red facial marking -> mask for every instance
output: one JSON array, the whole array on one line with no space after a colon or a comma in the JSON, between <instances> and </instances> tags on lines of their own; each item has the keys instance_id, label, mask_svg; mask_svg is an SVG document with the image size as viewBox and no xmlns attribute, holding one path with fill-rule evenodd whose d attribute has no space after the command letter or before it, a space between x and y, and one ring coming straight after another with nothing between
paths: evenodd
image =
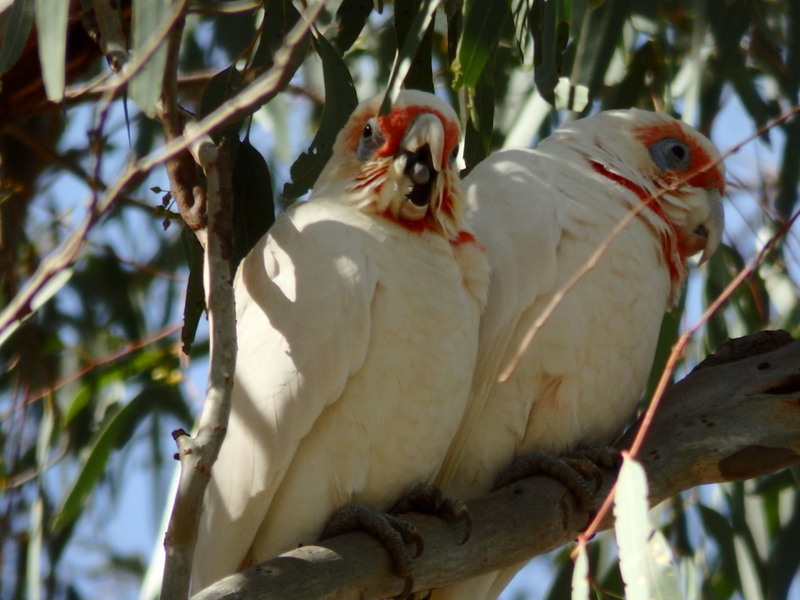
<instances>
[{"instance_id":1,"label":"red facial marking","mask_svg":"<svg viewBox=\"0 0 800 600\"><path fill-rule=\"evenodd\" d=\"M602 165L593 161L589 162L597 173L634 192L642 201L647 204L647 208L659 217L672 231L673 235L660 235L662 250L668 266L671 280L675 281L679 279L681 270L671 258L677 253L683 263L688 257L679 251L681 241L677 241L678 249L675 244L679 236L673 224L666 216L656 198L647 193L644 189L625 178L608 170Z\"/></svg>"},{"instance_id":2,"label":"red facial marking","mask_svg":"<svg viewBox=\"0 0 800 600\"><path fill-rule=\"evenodd\" d=\"M395 156L403 136L414 117L423 113L433 114L439 118L443 125L445 133L445 143L441 160L442 164L446 166L450 152L459 144L459 126L448 119L438 111L426 106L415 105L393 109L390 114L377 118L380 128L386 139L385 144L375 153L375 157Z\"/></svg>"},{"instance_id":3,"label":"red facial marking","mask_svg":"<svg viewBox=\"0 0 800 600\"><path fill-rule=\"evenodd\" d=\"M636 139L644 144L648 148L660 140L669 137L677 139L685 143L689 148L692 159L691 164L687 172L673 172L665 174L665 180L668 176L670 183L687 180L689 185L707 190L715 188L719 189L720 195L724 194L725 183L722 171L708 153L699 140L693 135L687 135L680 123L676 121L672 121L663 124L638 128L635 132ZM686 180L686 175L691 176Z\"/></svg>"},{"instance_id":4,"label":"red facial marking","mask_svg":"<svg viewBox=\"0 0 800 600\"><path fill-rule=\"evenodd\" d=\"M421 233L433 229L431 225L428 222L426 218L415 221L410 221L396 217L388 210L381 213L381 216L392 222L393 222L410 231L417 233Z\"/></svg>"}]
</instances>

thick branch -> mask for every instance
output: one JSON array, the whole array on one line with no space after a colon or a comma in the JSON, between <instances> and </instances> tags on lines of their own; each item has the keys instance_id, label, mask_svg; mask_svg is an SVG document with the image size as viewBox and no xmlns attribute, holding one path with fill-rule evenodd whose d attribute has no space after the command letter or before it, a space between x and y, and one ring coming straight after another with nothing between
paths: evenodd
<instances>
[{"instance_id":1,"label":"thick branch","mask_svg":"<svg viewBox=\"0 0 800 600\"><path fill-rule=\"evenodd\" d=\"M770 352L731 363L697 370L670 389L665 396L639 456L648 473L652 506L686 489L705 483L741 480L770 473L800 462L800 341ZM552 550L574 539L586 524L588 515L579 511L564 486L546 477L535 477L511 485L481 499L468 503L474 527L471 539L459 547L460 528L428 516L411 514L408 518L423 535L426 545L423 555L414 561L416 590L438 587L517 563ZM320 545L301 548L222 580L195 596L192 600L249 599L335 600L391 597L401 591L404 582L393 575L390 559L379 543L365 533L352 533L325 541ZM615 473L604 470L603 495L613 487ZM635 429L620 442L623 447L631 443Z\"/></svg>"}]
</instances>

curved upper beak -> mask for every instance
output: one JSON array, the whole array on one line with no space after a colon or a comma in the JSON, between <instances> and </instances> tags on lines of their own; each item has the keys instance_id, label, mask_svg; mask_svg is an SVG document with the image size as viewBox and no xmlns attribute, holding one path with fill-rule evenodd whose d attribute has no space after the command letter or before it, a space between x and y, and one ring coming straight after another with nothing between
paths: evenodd
<instances>
[{"instance_id":1,"label":"curved upper beak","mask_svg":"<svg viewBox=\"0 0 800 600\"><path fill-rule=\"evenodd\" d=\"M701 265L705 262L712 256L719 246L721 242L724 228L724 212L721 195L718 188L714 188L706 191L709 208L709 213L707 221L703 224L707 238L706 244L698 264Z\"/></svg>"},{"instance_id":2,"label":"curved upper beak","mask_svg":"<svg viewBox=\"0 0 800 600\"><path fill-rule=\"evenodd\" d=\"M426 145L429 147L432 167L437 172L441 171L443 153L445 141L445 134L442 122L435 114L423 113L418 115L407 129L400 143L400 150L411 154L415 154Z\"/></svg>"}]
</instances>

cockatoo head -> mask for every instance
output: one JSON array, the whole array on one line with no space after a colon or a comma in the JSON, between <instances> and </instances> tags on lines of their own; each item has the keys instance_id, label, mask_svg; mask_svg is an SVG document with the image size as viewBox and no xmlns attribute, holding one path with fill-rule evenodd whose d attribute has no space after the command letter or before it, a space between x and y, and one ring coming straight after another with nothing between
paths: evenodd
<instances>
[{"instance_id":1,"label":"cockatoo head","mask_svg":"<svg viewBox=\"0 0 800 600\"><path fill-rule=\"evenodd\" d=\"M315 190L337 188L336 192L360 209L380 214L411 230L418 231L433 229L451 240L456 240L463 227L458 171L455 165L460 133L459 121L452 108L432 94L413 90L401 91L389 114L382 116L377 115L384 96L375 97L360 104L336 139L332 157L319 179Z\"/></svg>"},{"instance_id":2,"label":"cockatoo head","mask_svg":"<svg viewBox=\"0 0 800 600\"><path fill-rule=\"evenodd\" d=\"M586 156L595 172L630 190L647 206L641 210L641 216L659 231L673 278L682 284L687 257L702 251L701 264L711 256L720 244L724 225L724 216L721 198L724 193L725 171L718 151L709 140L687 125L666 114L633 109L605 112L573 123L562 129L554 137L560 137Z\"/></svg>"}]
</instances>

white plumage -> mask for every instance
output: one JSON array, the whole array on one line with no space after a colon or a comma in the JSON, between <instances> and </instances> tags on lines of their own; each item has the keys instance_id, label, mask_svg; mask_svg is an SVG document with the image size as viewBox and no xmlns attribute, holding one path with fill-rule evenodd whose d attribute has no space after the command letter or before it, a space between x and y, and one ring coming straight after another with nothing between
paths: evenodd
<instances>
[{"instance_id":1,"label":"white plumage","mask_svg":"<svg viewBox=\"0 0 800 600\"><path fill-rule=\"evenodd\" d=\"M489 297L481 322L479 353L469 407L437 481L447 493L466 500L488 494L497 476L517 455L537 451L558 454L586 444L611 444L631 415L648 379L664 312L674 304L684 283L687 257L702 250L706 259L720 243L723 225L721 198L724 186L724 168L712 143L690 128L667 115L635 110L608 112L569 124L541 143L537 149L500 151L479 164L463 182L469 222L487 251L492 270ZM591 270L570 290L532 341L507 383L498 383L498 376L517 354L522 339L552 297L589 258L626 215L654 193L670 190L634 217ZM433 593L432 600L480 600L496 598L520 566L484 576Z\"/></svg>"},{"instance_id":2,"label":"white plumage","mask_svg":"<svg viewBox=\"0 0 800 600\"><path fill-rule=\"evenodd\" d=\"M477 347L478 320L488 286L488 267L482 251L463 222L459 184L451 156L458 143L458 120L451 108L428 93L402 92L389 115L377 118L380 97L361 104L338 137L332 157L307 201L284 214L242 262L234 281L239 348L230 425L207 491L193 571L194 592L242 567L263 561L302 544L315 543L331 515L352 501L383 512L418 483L434 480L466 406Z\"/></svg>"}]
</instances>

